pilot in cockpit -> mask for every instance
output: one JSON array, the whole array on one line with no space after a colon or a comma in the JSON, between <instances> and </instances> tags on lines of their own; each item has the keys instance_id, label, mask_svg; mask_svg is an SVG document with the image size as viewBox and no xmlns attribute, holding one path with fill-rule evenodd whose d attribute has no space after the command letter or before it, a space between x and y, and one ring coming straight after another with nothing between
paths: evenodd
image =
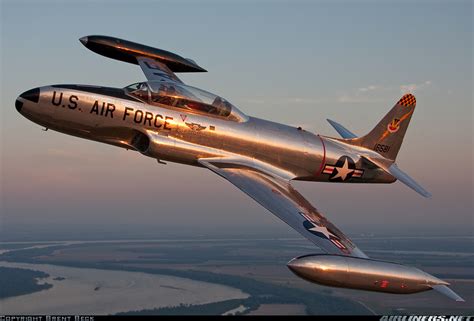
<instances>
[{"instance_id":1,"label":"pilot in cockpit","mask_svg":"<svg viewBox=\"0 0 474 321\"><path fill-rule=\"evenodd\" d=\"M173 106L173 102L177 99L175 99L177 93L175 88L173 87L175 86L166 86L168 85L161 84L158 90L158 92L153 95L153 102L154 102L170 106Z\"/></svg>"},{"instance_id":2,"label":"pilot in cockpit","mask_svg":"<svg viewBox=\"0 0 474 321\"><path fill-rule=\"evenodd\" d=\"M149 97L149 89L147 83L144 82L137 85L136 84L136 89L134 89L134 91L132 86L132 91L129 93L145 101L148 101Z\"/></svg>"},{"instance_id":3,"label":"pilot in cockpit","mask_svg":"<svg viewBox=\"0 0 474 321\"><path fill-rule=\"evenodd\" d=\"M215 114L217 114L221 116L228 116L229 112L230 112L231 106L227 101L217 96L214 100L212 104L216 109L215 112L216 110Z\"/></svg>"},{"instance_id":4,"label":"pilot in cockpit","mask_svg":"<svg viewBox=\"0 0 474 321\"><path fill-rule=\"evenodd\" d=\"M212 104L212 107L214 107L211 111L210 109L210 113L216 114L221 108L222 103L223 105L222 99L218 96L217 95Z\"/></svg>"}]
</instances>

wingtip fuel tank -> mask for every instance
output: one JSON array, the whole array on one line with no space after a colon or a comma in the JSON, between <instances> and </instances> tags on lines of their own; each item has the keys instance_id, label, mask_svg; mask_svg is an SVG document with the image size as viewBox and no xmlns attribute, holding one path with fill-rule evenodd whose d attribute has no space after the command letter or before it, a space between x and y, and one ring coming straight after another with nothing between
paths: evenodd
<instances>
[{"instance_id":1,"label":"wingtip fuel tank","mask_svg":"<svg viewBox=\"0 0 474 321\"><path fill-rule=\"evenodd\" d=\"M89 49L101 55L114 59L134 64L138 64L137 57L145 57L157 60L164 64L173 72L206 72L206 70L198 65L191 59L184 58L174 53L164 50L117 38L108 36L94 35L89 36L85 36L79 39L82 44Z\"/></svg>"},{"instance_id":2,"label":"wingtip fuel tank","mask_svg":"<svg viewBox=\"0 0 474 321\"><path fill-rule=\"evenodd\" d=\"M370 259L336 255L318 254L300 256L293 259L287 264L290 270L298 276L313 283L329 286L371 291L400 294L408 294L421 292L435 289L440 286L444 288L448 286L448 282L439 279L427 273L416 268L395 263Z\"/></svg>"}]
</instances>

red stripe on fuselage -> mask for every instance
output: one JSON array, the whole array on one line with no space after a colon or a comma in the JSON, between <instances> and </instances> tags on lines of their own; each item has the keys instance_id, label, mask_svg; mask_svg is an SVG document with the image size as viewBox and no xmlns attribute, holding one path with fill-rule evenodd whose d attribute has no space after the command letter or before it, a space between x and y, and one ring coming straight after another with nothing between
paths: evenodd
<instances>
[{"instance_id":1,"label":"red stripe on fuselage","mask_svg":"<svg viewBox=\"0 0 474 321\"><path fill-rule=\"evenodd\" d=\"M318 171L315 176L319 176L322 172L325 164L326 158L326 149L325 144L322 138L318 135L319 139L320 138L323 148L323 156L321 165Z\"/></svg>"}]
</instances>

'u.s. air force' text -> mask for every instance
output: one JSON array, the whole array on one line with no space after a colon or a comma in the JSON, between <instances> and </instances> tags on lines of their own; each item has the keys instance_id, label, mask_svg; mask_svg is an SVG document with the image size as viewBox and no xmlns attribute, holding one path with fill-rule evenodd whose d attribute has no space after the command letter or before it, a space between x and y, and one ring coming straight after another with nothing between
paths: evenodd
<instances>
[{"instance_id":1,"label":"'u.s. air force' text","mask_svg":"<svg viewBox=\"0 0 474 321\"><path fill-rule=\"evenodd\" d=\"M123 115L119 115L123 121L131 119L136 123L150 126L158 129L171 130L170 124L173 120L173 117L158 114L129 107L125 107ZM64 108L68 108L72 110L78 109L79 111L83 111L78 105L79 98L75 95L70 95L68 99L64 98L64 104L63 101L63 92L58 93L54 90L51 103L55 106L61 106ZM90 108L89 113L95 115L105 117L114 118L114 113L116 109L115 105L111 103L101 102L101 104L97 99Z\"/></svg>"}]
</instances>

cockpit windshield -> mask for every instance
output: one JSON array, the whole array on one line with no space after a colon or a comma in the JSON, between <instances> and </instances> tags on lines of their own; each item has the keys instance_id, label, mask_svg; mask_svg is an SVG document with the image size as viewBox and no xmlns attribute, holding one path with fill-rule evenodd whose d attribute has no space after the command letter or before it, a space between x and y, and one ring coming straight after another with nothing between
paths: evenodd
<instances>
[{"instance_id":1,"label":"cockpit windshield","mask_svg":"<svg viewBox=\"0 0 474 321\"><path fill-rule=\"evenodd\" d=\"M143 83L136 83L128 86L124 88L124 89L126 93L135 97L145 102L149 102L149 90L148 86L146 82L141 82Z\"/></svg>"},{"instance_id":2,"label":"cockpit windshield","mask_svg":"<svg viewBox=\"0 0 474 321\"><path fill-rule=\"evenodd\" d=\"M162 106L163 105L171 107L184 109L186 110L209 114L222 117L228 117L231 115L233 108L236 109L231 103L221 97L194 87L182 84L171 82L143 82L136 83L124 88L126 93L152 105Z\"/></svg>"}]
</instances>

